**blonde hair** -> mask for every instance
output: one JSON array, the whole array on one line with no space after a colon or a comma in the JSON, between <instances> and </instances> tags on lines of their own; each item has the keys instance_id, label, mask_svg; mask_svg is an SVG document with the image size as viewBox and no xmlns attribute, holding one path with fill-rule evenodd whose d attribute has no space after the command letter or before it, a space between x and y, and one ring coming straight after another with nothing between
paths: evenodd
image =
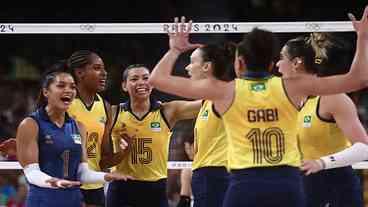
<instances>
[{"instance_id":1,"label":"blonde hair","mask_svg":"<svg viewBox=\"0 0 368 207\"><path fill-rule=\"evenodd\" d=\"M313 32L315 33L311 33L309 37L306 38L306 43L311 45L315 53L314 62L314 63L318 64L322 64L322 62L327 62L329 58L327 50L333 46L333 42L331 40L330 35L329 33Z\"/></svg>"}]
</instances>

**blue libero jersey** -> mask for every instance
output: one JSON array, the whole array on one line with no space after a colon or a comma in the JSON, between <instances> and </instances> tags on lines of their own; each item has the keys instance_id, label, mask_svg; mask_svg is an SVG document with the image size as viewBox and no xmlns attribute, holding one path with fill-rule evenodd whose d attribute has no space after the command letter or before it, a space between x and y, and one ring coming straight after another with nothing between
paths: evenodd
<instances>
[{"instance_id":1,"label":"blue libero jersey","mask_svg":"<svg viewBox=\"0 0 368 207\"><path fill-rule=\"evenodd\" d=\"M65 122L61 128L51 122L45 110L43 109L39 109L30 116L38 122L39 130L38 136L39 158L39 165L41 170L51 176L54 177L71 180L78 180L77 174L79 163L80 165L82 154L81 137L75 120L66 115Z\"/></svg>"}]
</instances>

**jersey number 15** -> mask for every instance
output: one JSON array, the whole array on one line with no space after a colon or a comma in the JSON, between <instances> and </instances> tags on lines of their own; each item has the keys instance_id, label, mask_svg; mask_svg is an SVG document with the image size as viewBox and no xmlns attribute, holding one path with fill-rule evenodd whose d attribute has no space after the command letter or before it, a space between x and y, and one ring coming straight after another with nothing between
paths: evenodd
<instances>
[{"instance_id":1,"label":"jersey number 15","mask_svg":"<svg viewBox=\"0 0 368 207\"><path fill-rule=\"evenodd\" d=\"M152 142L152 138L132 138L131 147L131 158L132 164L149 164L151 163L153 158L152 157L153 155L152 150L149 146Z\"/></svg>"}]
</instances>

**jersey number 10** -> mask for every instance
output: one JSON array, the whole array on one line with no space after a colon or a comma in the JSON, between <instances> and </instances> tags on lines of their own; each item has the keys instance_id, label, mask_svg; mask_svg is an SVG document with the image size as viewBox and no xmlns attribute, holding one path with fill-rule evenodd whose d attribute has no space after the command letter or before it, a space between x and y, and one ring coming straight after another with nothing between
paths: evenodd
<instances>
[{"instance_id":1,"label":"jersey number 10","mask_svg":"<svg viewBox=\"0 0 368 207\"><path fill-rule=\"evenodd\" d=\"M273 128L268 128L262 132L262 130L258 128L252 128L246 136L246 138L250 140L252 144L253 154L253 164L262 164L263 160L270 164L276 164L282 161L283 157L285 153L285 142L284 135L281 129L277 127L271 127Z\"/></svg>"}]
</instances>

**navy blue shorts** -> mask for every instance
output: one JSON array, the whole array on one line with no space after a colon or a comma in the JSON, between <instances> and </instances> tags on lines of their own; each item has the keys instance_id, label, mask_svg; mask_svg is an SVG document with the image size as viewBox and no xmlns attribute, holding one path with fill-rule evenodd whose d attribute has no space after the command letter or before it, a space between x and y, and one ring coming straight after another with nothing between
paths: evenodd
<instances>
[{"instance_id":1,"label":"navy blue shorts","mask_svg":"<svg viewBox=\"0 0 368 207\"><path fill-rule=\"evenodd\" d=\"M168 207L168 202L166 192L166 179L162 179L154 182L142 181L131 181L133 180L125 181L114 181L109 184L108 190L106 198L106 207L145 207L149 206L160 207Z\"/></svg>"},{"instance_id":2,"label":"navy blue shorts","mask_svg":"<svg viewBox=\"0 0 368 207\"><path fill-rule=\"evenodd\" d=\"M223 207L299 207L305 207L305 200L303 188L301 171L297 167L283 166L276 166L274 167L253 168L238 170L232 170L230 176L230 183L225 196Z\"/></svg>"},{"instance_id":3,"label":"navy blue shorts","mask_svg":"<svg viewBox=\"0 0 368 207\"><path fill-rule=\"evenodd\" d=\"M359 178L351 167L343 167L345 168L340 168L321 171L317 173L308 176L304 176L304 184L306 196L307 203L307 207L323 207L327 206L336 207L363 207L363 195L361 183Z\"/></svg>"},{"instance_id":4,"label":"navy blue shorts","mask_svg":"<svg viewBox=\"0 0 368 207\"><path fill-rule=\"evenodd\" d=\"M194 198L194 207L221 207L223 202L224 197L228 186L229 180L229 175L225 167L203 167L193 171L192 182L192 190Z\"/></svg>"},{"instance_id":5,"label":"navy blue shorts","mask_svg":"<svg viewBox=\"0 0 368 207\"><path fill-rule=\"evenodd\" d=\"M82 205L80 189L79 188L63 189L59 189L43 188L31 185L30 184L30 189L27 196L26 202L26 206L29 207L64 207L68 206L79 207Z\"/></svg>"},{"instance_id":6,"label":"navy blue shorts","mask_svg":"<svg viewBox=\"0 0 368 207\"><path fill-rule=\"evenodd\" d=\"M84 203L91 205L99 206L104 207L105 205L105 201L104 188L100 188L96 189L81 189L82 197Z\"/></svg>"}]
</instances>

